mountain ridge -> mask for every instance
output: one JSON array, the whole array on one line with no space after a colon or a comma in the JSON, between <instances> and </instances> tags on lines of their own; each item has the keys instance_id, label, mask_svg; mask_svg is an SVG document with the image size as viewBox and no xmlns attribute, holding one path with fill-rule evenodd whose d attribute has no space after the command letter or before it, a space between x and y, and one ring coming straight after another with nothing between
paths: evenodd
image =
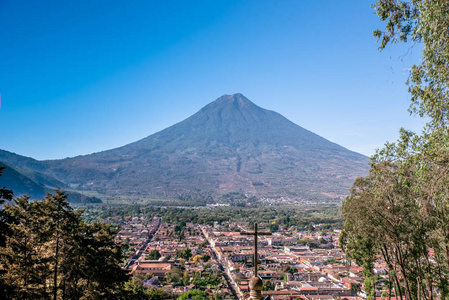
<instances>
[{"instance_id":1,"label":"mountain ridge","mask_svg":"<svg viewBox=\"0 0 449 300\"><path fill-rule=\"evenodd\" d=\"M29 169L25 169L18 167L9 165L1 161L0 162L0 168L4 168L2 174L0 177L0 186L13 190L14 193L14 197L20 197L25 195L29 196L31 200L41 200L47 193L51 193L60 188L65 189L69 188L65 184L48 175ZM72 191L68 191L68 202L72 203L101 203L102 201L95 197L91 197Z\"/></svg>"},{"instance_id":2,"label":"mountain ridge","mask_svg":"<svg viewBox=\"0 0 449 300\"><path fill-rule=\"evenodd\" d=\"M81 190L91 190L106 194L119 194L156 195L166 197L175 197L187 194L212 194L217 196L231 192L241 192L252 196L265 197L285 196L302 198L319 195L341 197L346 193L355 177L365 175L368 169L368 158L329 141L294 123L276 112L261 108L239 93L232 95L225 95L210 103L188 118L154 134L124 146L91 154L58 160L39 161L28 159L23 162L24 166L52 176L71 186L76 186ZM0 151L0 160L5 158L4 153Z\"/></svg>"}]
</instances>

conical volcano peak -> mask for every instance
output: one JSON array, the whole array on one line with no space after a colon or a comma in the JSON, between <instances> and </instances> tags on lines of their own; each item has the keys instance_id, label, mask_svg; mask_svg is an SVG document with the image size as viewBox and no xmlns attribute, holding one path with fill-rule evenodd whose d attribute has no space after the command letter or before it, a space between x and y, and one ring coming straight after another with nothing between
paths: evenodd
<instances>
[{"instance_id":1,"label":"conical volcano peak","mask_svg":"<svg viewBox=\"0 0 449 300\"><path fill-rule=\"evenodd\" d=\"M249 103L254 104L242 94L240 93L235 93L237 94L229 95L224 95L213 102L215 102L223 104L229 103L240 104L247 104Z\"/></svg>"},{"instance_id":2,"label":"conical volcano peak","mask_svg":"<svg viewBox=\"0 0 449 300\"><path fill-rule=\"evenodd\" d=\"M276 198L281 197L309 199L344 197L356 176L366 176L369 161L366 157L343 148L295 124L276 112L259 107L240 93L231 95L224 95L204 107L198 112L184 120L146 138L118 148L89 155L54 161L34 162L25 161L21 168L32 166L38 171L54 177L68 185L73 184L84 190L95 191L112 195L154 195L166 197L178 197L182 195L192 195L197 198L206 195L220 196L232 192L236 192L263 197ZM0 150L0 159L6 163L11 163L5 155Z\"/></svg>"},{"instance_id":3,"label":"conical volcano peak","mask_svg":"<svg viewBox=\"0 0 449 300\"><path fill-rule=\"evenodd\" d=\"M233 111L244 111L251 110L255 109L260 110L261 108L252 102L240 93L238 93L231 95L224 95L207 105L202 109L207 111L211 110L213 111L220 110Z\"/></svg>"},{"instance_id":4,"label":"conical volcano peak","mask_svg":"<svg viewBox=\"0 0 449 300\"><path fill-rule=\"evenodd\" d=\"M233 126L239 123L241 128L244 123L250 123L254 122L258 123L263 121L266 116L267 111L253 103L240 93L238 93L231 95L224 95L204 107L196 114L192 118L197 124L201 123L205 126L213 126L220 125ZM215 123L211 124L212 119ZM252 124L248 124L249 127Z\"/></svg>"}]
</instances>

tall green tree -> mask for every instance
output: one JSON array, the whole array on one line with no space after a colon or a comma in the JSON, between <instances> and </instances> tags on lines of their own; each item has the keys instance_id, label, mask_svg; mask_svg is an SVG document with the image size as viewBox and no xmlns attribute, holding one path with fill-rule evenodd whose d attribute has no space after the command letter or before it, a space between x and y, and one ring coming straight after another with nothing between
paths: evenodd
<instances>
[{"instance_id":1,"label":"tall green tree","mask_svg":"<svg viewBox=\"0 0 449 300\"><path fill-rule=\"evenodd\" d=\"M11 201L13 198L13 191L3 186L0 190L0 248L4 247L9 230L8 226L7 226L5 218L6 218L3 208L3 204L7 201ZM4 281L4 276L5 270L0 267L0 294L6 294L7 286ZM0 167L0 181L3 170L6 168L4 167Z\"/></svg>"},{"instance_id":2,"label":"tall green tree","mask_svg":"<svg viewBox=\"0 0 449 300\"><path fill-rule=\"evenodd\" d=\"M379 29L373 32L374 36L381 40L380 49L384 49L387 45L402 42L420 43L423 47L420 63L412 66L408 83L411 96L411 102L410 111L430 118L429 125L433 128L443 127L447 128L449 124L449 89L449 50L447 46L449 42L449 36L448 32L449 22L447 1L443 0L378 0L374 6L377 14L386 24L384 31Z\"/></svg>"},{"instance_id":3,"label":"tall green tree","mask_svg":"<svg viewBox=\"0 0 449 300\"><path fill-rule=\"evenodd\" d=\"M52 277L49 285L52 289L52 299L57 300L59 295L64 296L65 287L63 278L67 269L67 261L72 253L76 246L78 232L81 212L74 212L67 201L67 194L58 189L54 194L47 194L43 200L37 206L39 209L39 215L42 219L41 226L39 233L46 241L44 245L46 251L41 254L49 260L52 273Z\"/></svg>"},{"instance_id":4,"label":"tall green tree","mask_svg":"<svg viewBox=\"0 0 449 300\"><path fill-rule=\"evenodd\" d=\"M6 238L5 245L0 248L0 264L4 273L2 277L7 288L4 295L6 299L25 299L50 298L50 290L48 289L47 280L51 272L48 258L44 256L46 239L41 234L40 228L42 219L40 216L37 202L31 202L27 196L14 199L13 204L8 204L4 206L4 210L5 218L9 233Z\"/></svg>"},{"instance_id":5,"label":"tall green tree","mask_svg":"<svg viewBox=\"0 0 449 300\"><path fill-rule=\"evenodd\" d=\"M2 204L6 201L11 201L13 198L13 191L9 189L5 188L7 187L3 187L1 188L0 189L0 204ZM5 167L0 167L0 178L2 174Z\"/></svg>"},{"instance_id":6,"label":"tall green tree","mask_svg":"<svg viewBox=\"0 0 449 300\"><path fill-rule=\"evenodd\" d=\"M83 241L83 256L85 260L84 271L87 276L84 278L85 282L83 289L85 294L81 299L116 299L120 294L121 289L128 278L125 271L121 269L122 253L121 246L114 242L114 237L118 231L112 229L112 225L108 225L103 223L95 223L88 225L84 224L85 230L85 237Z\"/></svg>"},{"instance_id":7,"label":"tall green tree","mask_svg":"<svg viewBox=\"0 0 449 300\"><path fill-rule=\"evenodd\" d=\"M341 237L341 241L349 257L354 258L368 270L374 267L369 264L378 255L382 255L388 267L396 286L396 291L400 297L404 289L406 299L415 299L419 293L425 297L432 298L433 286L437 282L443 285L446 281L445 277L435 272L441 265L433 263L429 256L429 251L434 248L438 253L440 248L435 242L435 222L433 209L424 193L425 189L419 175L423 165L417 158L415 150L419 149L420 139L411 133L402 130L401 137L397 144L389 144L372 158L373 163L368 176L356 180L351 191L351 195L343 202L343 213L345 221L345 230Z\"/></svg>"},{"instance_id":8,"label":"tall green tree","mask_svg":"<svg viewBox=\"0 0 449 300\"><path fill-rule=\"evenodd\" d=\"M153 260L158 260L161 256L160 252L157 250L153 250L151 251L150 251L148 255L148 259Z\"/></svg>"},{"instance_id":9,"label":"tall green tree","mask_svg":"<svg viewBox=\"0 0 449 300\"><path fill-rule=\"evenodd\" d=\"M397 143L388 144L372 157L372 166L368 176L355 182L351 194L343 204L345 227L341 240L348 254L366 261L374 255L382 255L388 266L396 295L401 297L403 290L407 299L432 299L436 296L445 299L449 291L449 190L449 129L449 47L449 7L446 0L380 0L373 6L381 20L386 22L385 30L376 30L372 33L381 40L380 49L399 42L409 42L420 44L423 50L420 63L412 66L408 83L411 96L410 112L426 118L427 124L420 135L403 130ZM357 245L366 245L372 244L372 253L361 251L364 247L357 249Z\"/></svg>"},{"instance_id":10,"label":"tall green tree","mask_svg":"<svg viewBox=\"0 0 449 300\"><path fill-rule=\"evenodd\" d=\"M13 203L4 205L5 223L9 229L4 246L0 248L0 266L4 274L3 278L6 288L5 299L123 299L124 292L122 288L128 277L121 267L122 253L120 245L114 243L115 230L103 223L86 224L81 218L82 211L74 211L67 202L67 194L58 190L53 194L49 194L41 201L30 201L28 197L15 198Z\"/></svg>"}]
</instances>

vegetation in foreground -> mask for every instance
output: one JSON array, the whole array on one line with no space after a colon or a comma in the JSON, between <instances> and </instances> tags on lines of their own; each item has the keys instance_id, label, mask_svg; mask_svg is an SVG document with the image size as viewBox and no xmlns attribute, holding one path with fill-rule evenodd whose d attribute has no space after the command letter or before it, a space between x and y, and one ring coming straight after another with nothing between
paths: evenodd
<instances>
[{"instance_id":1,"label":"vegetation in foreground","mask_svg":"<svg viewBox=\"0 0 449 300\"><path fill-rule=\"evenodd\" d=\"M67 194L59 190L52 194L47 194L42 201L30 201L28 197L13 198L13 192L3 187L0 191L0 199L2 206L0 213L0 291L3 299L158 299L162 300L167 298L163 291L153 290L143 291L133 288L126 273L121 267L123 258L121 245L114 243L116 230L102 222L87 223L81 218L83 211L73 209L67 202Z\"/></svg>"},{"instance_id":2,"label":"vegetation in foreground","mask_svg":"<svg viewBox=\"0 0 449 300\"><path fill-rule=\"evenodd\" d=\"M343 211L345 226L341 239L348 255L364 267L366 277L365 286L371 300L375 295L373 276L373 265L376 259L383 259L388 265L390 295L393 290L396 296L407 299L446 299L449 295L449 146L449 53L448 44L449 10L447 1L429 0L397 1L381 1L376 2L375 8L381 20L387 22L386 31L375 30L374 35L382 40L380 50L390 44L403 41L410 41L423 44L421 64L412 66L408 83L412 102L410 108L411 112L427 119L428 123L420 135L401 129L400 138L396 143L388 144L371 158L372 166L368 176L355 181L350 195L343 204Z\"/></svg>"}]
</instances>

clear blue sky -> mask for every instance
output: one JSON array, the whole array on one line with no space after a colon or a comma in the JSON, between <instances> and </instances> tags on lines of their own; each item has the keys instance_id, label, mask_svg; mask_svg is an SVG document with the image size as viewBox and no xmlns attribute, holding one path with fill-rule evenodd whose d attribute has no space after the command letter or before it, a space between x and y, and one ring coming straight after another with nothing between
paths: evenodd
<instances>
[{"instance_id":1,"label":"clear blue sky","mask_svg":"<svg viewBox=\"0 0 449 300\"><path fill-rule=\"evenodd\" d=\"M60 158L96 152L124 145L159 131L188 117L223 94L241 93L261 107L279 112L295 123L351 150L370 155L387 141L395 141L400 126L419 131L423 121L408 115L409 97L405 83L410 65L420 57L418 46L408 51L409 45L392 47L380 52L371 31L382 26L370 5L372 1L244 0L228 0L94 1L0 0L0 148L38 159Z\"/></svg>"}]
</instances>

